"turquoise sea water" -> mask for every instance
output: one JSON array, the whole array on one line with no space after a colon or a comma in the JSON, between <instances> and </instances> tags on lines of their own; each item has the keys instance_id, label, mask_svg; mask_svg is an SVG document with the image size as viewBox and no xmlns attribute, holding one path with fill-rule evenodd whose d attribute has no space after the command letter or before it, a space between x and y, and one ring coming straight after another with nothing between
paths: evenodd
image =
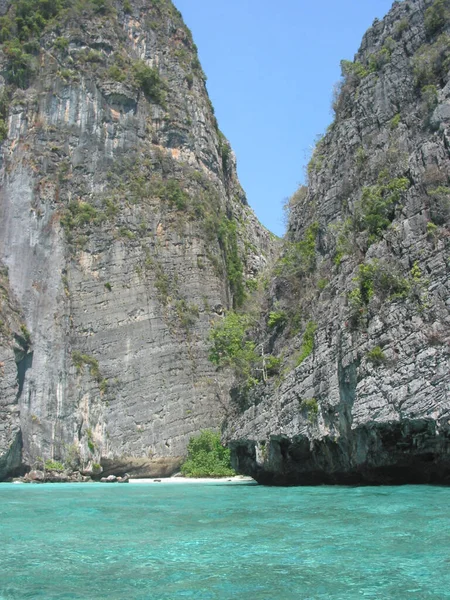
<instances>
[{"instance_id":1,"label":"turquoise sea water","mask_svg":"<svg viewBox=\"0 0 450 600\"><path fill-rule=\"evenodd\" d=\"M450 598L450 489L438 487L363 487L267 488L253 485L163 484L152 485L59 484L55 485L0 485L0 599L127 599L173 600L178 598L271 600L366 599L400 600Z\"/></svg>"}]
</instances>

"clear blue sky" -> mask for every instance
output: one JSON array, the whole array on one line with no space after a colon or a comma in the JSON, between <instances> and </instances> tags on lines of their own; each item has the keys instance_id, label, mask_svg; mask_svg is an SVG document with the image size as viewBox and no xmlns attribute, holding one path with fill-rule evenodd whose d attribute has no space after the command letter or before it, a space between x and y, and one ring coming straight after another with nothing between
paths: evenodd
<instances>
[{"instance_id":1,"label":"clear blue sky","mask_svg":"<svg viewBox=\"0 0 450 600\"><path fill-rule=\"evenodd\" d=\"M173 0L191 30L199 51L200 60L208 79L207 86L221 130L229 139L237 157L239 177L251 205L264 225L280 236L284 231L282 204L304 180L304 171L316 136L324 132L332 119L331 104L333 86L340 78L340 59L353 59L364 33L376 17L382 18L392 6L392 0L278 0Z\"/></svg>"}]
</instances>

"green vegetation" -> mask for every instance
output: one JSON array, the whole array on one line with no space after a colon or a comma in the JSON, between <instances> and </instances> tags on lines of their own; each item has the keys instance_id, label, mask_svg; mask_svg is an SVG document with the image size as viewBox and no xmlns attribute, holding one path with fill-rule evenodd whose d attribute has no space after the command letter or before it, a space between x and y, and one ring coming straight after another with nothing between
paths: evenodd
<instances>
[{"instance_id":1,"label":"green vegetation","mask_svg":"<svg viewBox=\"0 0 450 600\"><path fill-rule=\"evenodd\" d=\"M75 470L79 467L80 463L80 452L77 444L73 443L66 446L65 449L65 463L69 469Z\"/></svg>"},{"instance_id":2,"label":"green vegetation","mask_svg":"<svg viewBox=\"0 0 450 600\"><path fill-rule=\"evenodd\" d=\"M426 229L427 234L427 238L430 240L434 240L436 236L438 228L436 224L431 221L430 220L427 224L427 231Z\"/></svg>"},{"instance_id":3,"label":"green vegetation","mask_svg":"<svg viewBox=\"0 0 450 600\"><path fill-rule=\"evenodd\" d=\"M131 161L124 160L120 169L109 173L110 185L114 192L114 196L106 201L105 213L108 218L119 211L126 196L126 203L141 204L151 198L158 198L178 210L177 222L182 228L185 218L198 224L207 242L206 257L213 266L217 274L222 277L226 270L234 308L240 307L245 299L245 287L240 247L238 243L238 227L232 216L225 215L216 188L198 171L185 167L183 179L195 182L196 193L192 196L182 188L178 179L163 179L158 171L168 170L167 166L170 159L164 153L156 153L153 157ZM163 281L161 287L167 288ZM163 291L163 297L168 295ZM200 264L204 264L202 258Z\"/></svg>"},{"instance_id":4,"label":"green vegetation","mask_svg":"<svg viewBox=\"0 0 450 600\"><path fill-rule=\"evenodd\" d=\"M31 344L31 335L25 324L20 325L20 329L26 348L28 348Z\"/></svg>"},{"instance_id":5,"label":"green vegetation","mask_svg":"<svg viewBox=\"0 0 450 600\"><path fill-rule=\"evenodd\" d=\"M351 79L358 82L369 74L371 72L363 64L357 61L353 62L348 60L341 60L340 64L341 68L342 76L346 79Z\"/></svg>"},{"instance_id":6,"label":"green vegetation","mask_svg":"<svg viewBox=\"0 0 450 600\"><path fill-rule=\"evenodd\" d=\"M58 22L67 22L70 18L74 19L82 12L90 12L93 18L99 16L103 21L105 16L113 15L117 12L111 0L78 0L74 2L67 0L16 0L8 14L0 18L0 40L3 44L3 50L7 60L5 73L7 82L22 88L28 87L40 64L36 57L41 48L40 38L46 28L52 26L59 33ZM141 60L131 61L124 58L116 51L111 59L115 62L107 69L94 69L97 74L105 75L117 81L125 81L128 77L127 73L131 73L130 77L135 86L142 90L148 100L163 105L165 100L165 86L158 72ZM110 60L104 52L88 47L76 53L76 59L80 63L93 63L100 66ZM54 50L66 55L70 40L59 35L53 42ZM126 14L133 10L129 0L124 0L123 9ZM61 72L67 74L70 70L61 66Z\"/></svg>"},{"instance_id":7,"label":"green vegetation","mask_svg":"<svg viewBox=\"0 0 450 600\"><path fill-rule=\"evenodd\" d=\"M366 309L370 301L375 294L383 299L387 299L390 301L406 299L411 290L411 282L397 272L394 266L385 262L382 263L376 259L368 263L359 265L357 276L353 280L356 285L351 291L348 296L351 309L351 321L355 327L366 313Z\"/></svg>"},{"instance_id":8,"label":"green vegetation","mask_svg":"<svg viewBox=\"0 0 450 600\"><path fill-rule=\"evenodd\" d=\"M195 323L199 316L199 309L197 305L187 303L185 299L180 299L176 301L175 306L176 313L181 326L182 327L187 330L193 327Z\"/></svg>"},{"instance_id":9,"label":"green vegetation","mask_svg":"<svg viewBox=\"0 0 450 600\"><path fill-rule=\"evenodd\" d=\"M82 227L88 224L93 224L98 225L105 219L105 215L89 203L82 201L71 201L65 211L61 219L61 224L67 232L71 232L74 228Z\"/></svg>"},{"instance_id":10,"label":"green vegetation","mask_svg":"<svg viewBox=\"0 0 450 600\"><path fill-rule=\"evenodd\" d=\"M314 173L319 173L322 168L324 159L323 155L319 153L317 146L307 166L307 170L309 177Z\"/></svg>"},{"instance_id":11,"label":"green vegetation","mask_svg":"<svg viewBox=\"0 0 450 600\"><path fill-rule=\"evenodd\" d=\"M403 19L399 21L395 24L394 31L394 38L398 40L402 35L404 31L406 31L409 27L409 22L407 18L403 18Z\"/></svg>"},{"instance_id":12,"label":"green vegetation","mask_svg":"<svg viewBox=\"0 0 450 600\"><path fill-rule=\"evenodd\" d=\"M6 69L6 79L8 83L12 84L24 89L28 86L35 69L34 64L33 57L24 51L21 44L18 40L11 40L3 44L3 52L7 60Z\"/></svg>"},{"instance_id":13,"label":"green vegetation","mask_svg":"<svg viewBox=\"0 0 450 600\"><path fill-rule=\"evenodd\" d=\"M367 161L368 157L366 152L362 146L356 150L355 155L355 161L357 168L361 171L364 167Z\"/></svg>"},{"instance_id":14,"label":"green vegetation","mask_svg":"<svg viewBox=\"0 0 450 600\"><path fill-rule=\"evenodd\" d=\"M79 54L79 61L87 63L104 63L104 57L103 53L97 50L91 49L86 49Z\"/></svg>"},{"instance_id":15,"label":"green vegetation","mask_svg":"<svg viewBox=\"0 0 450 600\"><path fill-rule=\"evenodd\" d=\"M286 323L287 319L287 315L285 311L270 311L267 322L269 329L283 328Z\"/></svg>"},{"instance_id":16,"label":"green vegetation","mask_svg":"<svg viewBox=\"0 0 450 600\"><path fill-rule=\"evenodd\" d=\"M9 108L9 96L8 92L5 88L0 95L0 143L6 139L8 135L8 127L7 123Z\"/></svg>"},{"instance_id":17,"label":"green vegetation","mask_svg":"<svg viewBox=\"0 0 450 600\"><path fill-rule=\"evenodd\" d=\"M26 41L33 37L38 37L42 32L50 20L59 14L66 4L63 0L17 0L14 3L14 11L12 15L8 15L2 18L1 27L1 32L2 40L9 39L16 37L21 41Z\"/></svg>"},{"instance_id":18,"label":"green vegetation","mask_svg":"<svg viewBox=\"0 0 450 600\"><path fill-rule=\"evenodd\" d=\"M172 205L176 207L179 211L185 210L189 202L189 196L181 187L179 181L172 179L168 179L164 184L159 191L160 192L159 197L163 200L168 202Z\"/></svg>"},{"instance_id":19,"label":"green vegetation","mask_svg":"<svg viewBox=\"0 0 450 600\"><path fill-rule=\"evenodd\" d=\"M308 419L310 423L314 423L317 418L319 411L319 406L316 398L311 398L305 399L300 400L300 405L301 409L305 409L307 411Z\"/></svg>"},{"instance_id":20,"label":"green vegetation","mask_svg":"<svg viewBox=\"0 0 450 600\"><path fill-rule=\"evenodd\" d=\"M441 31L450 20L450 4L448 0L436 0L425 12L425 17L424 21L426 33L430 37Z\"/></svg>"},{"instance_id":21,"label":"green vegetation","mask_svg":"<svg viewBox=\"0 0 450 600\"><path fill-rule=\"evenodd\" d=\"M126 73L123 68L119 67L117 64L113 64L108 70L107 72L107 76L111 79L118 82L123 82L125 81L127 77Z\"/></svg>"},{"instance_id":22,"label":"green vegetation","mask_svg":"<svg viewBox=\"0 0 450 600\"><path fill-rule=\"evenodd\" d=\"M218 133L219 139L219 153L221 157L223 171L226 173L228 169L230 154L231 156L231 148L229 143L222 132L219 129Z\"/></svg>"},{"instance_id":23,"label":"green vegetation","mask_svg":"<svg viewBox=\"0 0 450 600\"><path fill-rule=\"evenodd\" d=\"M204 430L197 436L191 437L187 448L188 452L187 458L181 468L182 474L187 477L225 477L234 476L235 474L231 467L230 458L230 450L222 446L219 434L208 430Z\"/></svg>"},{"instance_id":24,"label":"green vegetation","mask_svg":"<svg viewBox=\"0 0 450 600\"><path fill-rule=\"evenodd\" d=\"M3 51L7 60L6 69L6 79L8 83L24 88L28 86L36 68L37 64L33 57L39 50L38 39L49 21L58 15L67 3L62 0L17 0L14 4L14 9L0 19L0 39L3 43Z\"/></svg>"},{"instance_id":25,"label":"green vegetation","mask_svg":"<svg viewBox=\"0 0 450 600\"><path fill-rule=\"evenodd\" d=\"M354 247L352 240L352 236L354 233L354 225L353 220L349 217L343 221L339 221L335 223L330 224L329 230L335 237L335 247L333 261L336 266L339 266L344 256L353 253Z\"/></svg>"},{"instance_id":26,"label":"green vegetation","mask_svg":"<svg viewBox=\"0 0 450 600\"><path fill-rule=\"evenodd\" d=\"M300 242L292 243L287 243L285 249L284 254L278 262L276 269L276 273L281 276L288 277L295 276L299 277L313 271L316 263L316 242L319 230L319 224L315 221L306 229L304 237Z\"/></svg>"},{"instance_id":27,"label":"green vegetation","mask_svg":"<svg viewBox=\"0 0 450 600\"><path fill-rule=\"evenodd\" d=\"M315 333L317 329L317 324L313 321L308 321L305 331L303 335L302 344L296 365L297 366L301 365L304 360L313 352L314 346Z\"/></svg>"},{"instance_id":28,"label":"green vegetation","mask_svg":"<svg viewBox=\"0 0 450 600\"><path fill-rule=\"evenodd\" d=\"M270 377L279 374L281 368L282 362L281 357L277 357L272 355L265 356L263 359L266 375Z\"/></svg>"},{"instance_id":29,"label":"green vegetation","mask_svg":"<svg viewBox=\"0 0 450 600\"><path fill-rule=\"evenodd\" d=\"M374 365L378 366L382 364L386 361L386 359L385 355L380 346L376 346L368 352L366 356L368 361L372 362Z\"/></svg>"},{"instance_id":30,"label":"green vegetation","mask_svg":"<svg viewBox=\"0 0 450 600\"><path fill-rule=\"evenodd\" d=\"M390 61L391 55L391 51L388 46L385 45L381 50L370 55L369 60L369 72L374 72L378 71L386 64Z\"/></svg>"},{"instance_id":31,"label":"green vegetation","mask_svg":"<svg viewBox=\"0 0 450 600\"><path fill-rule=\"evenodd\" d=\"M87 442L88 447L91 453L94 453L96 449L96 445L93 438L93 433L91 428L87 428L86 430Z\"/></svg>"},{"instance_id":32,"label":"green vegetation","mask_svg":"<svg viewBox=\"0 0 450 600\"><path fill-rule=\"evenodd\" d=\"M234 312L230 311L226 315L211 331L209 338L212 343L209 356L210 361L218 366L228 366L233 368L237 377L248 379L251 378L255 366L260 358L256 352L256 344L248 339L247 332L251 321L247 315L240 315Z\"/></svg>"},{"instance_id":33,"label":"green vegetation","mask_svg":"<svg viewBox=\"0 0 450 600\"><path fill-rule=\"evenodd\" d=\"M391 120L389 124L391 130L397 129L401 121L401 117L400 113L397 113Z\"/></svg>"},{"instance_id":34,"label":"green vegetation","mask_svg":"<svg viewBox=\"0 0 450 600\"><path fill-rule=\"evenodd\" d=\"M99 383L103 382L99 367L99 363L95 358L77 351L72 351L72 360L76 368L78 374L83 372L84 365L88 365L90 375Z\"/></svg>"},{"instance_id":35,"label":"green vegetation","mask_svg":"<svg viewBox=\"0 0 450 600\"><path fill-rule=\"evenodd\" d=\"M242 305L245 298L245 292L243 276L243 266L239 254L237 240L237 228L236 223L227 217L223 217L218 228L218 239L224 256L228 280L233 297L233 307L236 308Z\"/></svg>"},{"instance_id":36,"label":"green vegetation","mask_svg":"<svg viewBox=\"0 0 450 600\"><path fill-rule=\"evenodd\" d=\"M255 342L250 339L250 326L251 320L248 315L240 314L231 311L213 327L209 335L210 347L209 360L214 364L220 367L228 367L232 369L241 390L245 393L260 381L266 381L268 377L275 375L279 372L282 358L263 354L263 345L257 346Z\"/></svg>"},{"instance_id":37,"label":"green vegetation","mask_svg":"<svg viewBox=\"0 0 450 600\"><path fill-rule=\"evenodd\" d=\"M245 286L248 291L251 292L255 292L258 288L258 281L255 279L247 279L245 282Z\"/></svg>"},{"instance_id":38,"label":"green vegetation","mask_svg":"<svg viewBox=\"0 0 450 600\"><path fill-rule=\"evenodd\" d=\"M425 121L425 125L429 125L429 119L438 103L438 93L437 88L434 84L430 84L423 87L421 91L422 105L422 112Z\"/></svg>"},{"instance_id":39,"label":"green vegetation","mask_svg":"<svg viewBox=\"0 0 450 600\"><path fill-rule=\"evenodd\" d=\"M53 47L57 50L64 52L66 51L69 45L69 40L65 37L57 37L53 43Z\"/></svg>"},{"instance_id":40,"label":"green vegetation","mask_svg":"<svg viewBox=\"0 0 450 600\"><path fill-rule=\"evenodd\" d=\"M46 470L59 472L63 472L65 468L63 464L60 462L49 459L47 460L46 460L44 465L45 469Z\"/></svg>"},{"instance_id":41,"label":"green vegetation","mask_svg":"<svg viewBox=\"0 0 450 600\"><path fill-rule=\"evenodd\" d=\"M168 276L164 271L162 267L158 264L155 271L155 287L158 293L160 300L163 305L167 305L169 301L170 280Z\"/></svg>"},{"instance_id":42,"label":"green vegetation","mask_svg":"<svg viewBox=\"0 0 450 600\"><path fill-rule=\"evenodd\" d=\"M430 208L430 215L433 222L434 223L441 226L445 225L450 217L450 188L445 186L438 186L438 187L427 191L432 201Z\"/></svg>"},{"instance_id":43,"label":"green vegetation","mask_svg":"<svg viewBox=\"0 0 450 600\"><path fill-rule=\"evenodd\" d=\"M129 229L128 227L122 226L123 227L119 227L118 232L119 237L131 240L135 239L136 236L134 232Z\"/></svg>"},{"instance_id":44,"label":"green vegetation","mask_svg":"<svg viewBox=\"0 0 450 600\"><path fill-rule=\"evenodd\" d=\"M283 208L286 214L286 221L288 221L290 212L296 205L303 204L307 196L308 192L308 186L301 185L287 201L284 205Z\"/></svg>"},{"instance_id":45,"label":"green vegetation","mask_svg":"<svg viewBox=\"0 0 450 600\"><path fill-rule=\"evenodd\" d=\"M143 92L149 101L151 101L164 106L165 98L165 94L163 82L157 70L150 67L144 61L140 60L134 63L132 68L134 80L136 84Z\"/></svg>"},{"instance_id":46,"label":"green vegetation","mask_svg":"<svg viewBox=\"0 0 450 600\"><path fill-rule=\"evenodd\" d=\"M433 84L440 84L448 71L450 64L450 36L447 34L441 34L433 44L424 44L415 54L413 60L413 66L416 86L421 89L425 86Z\"/></svg>"},{"instance_id":47,"label":"green vegetation","mask_svg":"<svg viewBox=\"0 0 450 600\"><path fill-rule=\"evenodd\" d=\"M107 281L104 285L104 286L107 290L107 291L111 292L112 291L112 287L110 283L108 282Z\"/></svg>"},{"instance_id":48,"label":"green vegetation","mask_svg":"<svg viewBox=\"0 0 450 600\"><path fill-rule=\"evenodd\" d=\"M410 184L408 179L404 178L397 178L390 181L386 182L386 173L382 172L379 177L379 182L377 185L364 187L362 193L362 197L356 211L356 219L357 225L360 230L367 230L369 234L369 244L377 241L382 235L383 231L389 226L394 218L396 206L399 204L403 194L409 189Z\"/></svg>"}]
</instances>

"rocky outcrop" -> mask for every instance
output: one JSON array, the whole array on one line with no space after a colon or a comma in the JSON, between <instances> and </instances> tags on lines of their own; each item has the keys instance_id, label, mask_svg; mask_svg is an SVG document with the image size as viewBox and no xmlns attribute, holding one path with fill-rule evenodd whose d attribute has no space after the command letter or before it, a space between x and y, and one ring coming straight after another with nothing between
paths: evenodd
<instances>
[{"instance_id":1,"label":"rocky outcrop","mask_svg":"<svg viewBox=\"0 0 450 600\"><path fill-rule=\"evenodd\" d=\"M33 352L19 362L19 387L15 383L15 362L9 346L2 346L1 404L8 415L0 440L0 480L23 464L32 467L37 457L86 464L92 461L133 473L136 463L141 476L156 475L157 465L178 465L190 436L203 428L219 426L228 407L224 379L207 360L207 338L210 325L226 308L241 303L247 279L255 277L272 252L271 235L257 223L237 179L233 152L218 127L205 87L205 80L192 38L175 7L167 0L152 3L142 0L93 2L86 0L59 12L56 5L32 28L25 30L11 7L2 31L1 80L2 151L0 206L0 258L8 268L9 284L23 312L23 323L33 342ZM37 16L37 3L28 19Z\"/></svg>"},{"instance_id":2,"label":"rocky outcrop","mask_svg":"<svg viewBox=\"0 0 450 600\"><path fill-rule=\"evenodd\" d=\"M32 363L32 348L29 334L23 322L23 317L9 287L8 271L5 267L0 265L0 423L0 480L11 474L17 474L21 467L22 437L20 425L20 408L18 402L18 397L23 387L26 370Z\"/></svg>"},{"instance_id":3,"label":"rocky outcrop","mask_svg":"<svg viewBox=\"0 0 450 600\"><path fill-rule=\"evenodd\" d=\"M450 482L450 412L449 373L450 333L449 222L450 206L449 105L450 7L446 1L408 0L395 4L383 21L376 21L366 34L354 62L342 62L343 78L334 105L337 117L317 147L308 166L309 184L292 197L288 233L283 256L275 270L265 316L272 312L271 327L264 323L258 342L283 359L279 377L255 387L239 402L224 434L230 442L236 469L267 484Z\"/></svg>"}]
</instances>

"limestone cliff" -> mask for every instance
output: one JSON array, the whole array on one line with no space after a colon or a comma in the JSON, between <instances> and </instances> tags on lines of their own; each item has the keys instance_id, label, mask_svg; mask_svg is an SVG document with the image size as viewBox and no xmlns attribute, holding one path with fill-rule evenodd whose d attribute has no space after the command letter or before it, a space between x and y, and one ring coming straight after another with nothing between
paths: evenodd
<instances>
[{"instance_id":1,"label":"limestone cliff","mask_svg":"<svg viewBox=\"0 0 450 600\"><path fill-rule=\"evenodd\" d=\"M407 0L395 3L387 16L369 29L353 62L342 61L343 78L334 100L335 120L314 151L308 170L309 184L291 198L289 227L283 255L275 269L261 320L255 329L258 343L282 361L280 375L237 396L234 418L229 419L225 435L231 443L234 463L240 471L268 484L428 482L450 482L449 308L450 122L450 3L446 0Z\"/></svg>"},{"instance_id":2,"label":"limestone cliff","mask_svg":"<svg viewBox=\"0 0 450 600\"><path fill-rule=\"evenodd\" d=\"M9 287L8 272L3 265L0 270L0 410L0 447L2 451L0 455L0 480L9 474L21 468L21 442L20 413L18 403L18 397L22 391L26 370L32 363L32 351L29 333L24 324L22 315Z\"/></svg>"},{"instance_id":3,"label":"limestone cliff","mask_svg":"<svg viewBox=\"0 0 450 600\"><path fill-rule=\"evenodd\" d=\"M0 479L45 459L67 460L85 467L101 462L107 472L116 469L143 474L174 470L183 455L190 435L206 427L218 427L227 409L226 380L207 359L207 337L211 322L227 307L240 305L246 292L246 281L255 277L271 253L272 237L256 221L237 179L234 156L215 119L191 34L169 0L87 0L72 1L18 0L0 3L0 136L1 142L0 259L5 265L0 336Z\"/></svg>"}]
</instances>

